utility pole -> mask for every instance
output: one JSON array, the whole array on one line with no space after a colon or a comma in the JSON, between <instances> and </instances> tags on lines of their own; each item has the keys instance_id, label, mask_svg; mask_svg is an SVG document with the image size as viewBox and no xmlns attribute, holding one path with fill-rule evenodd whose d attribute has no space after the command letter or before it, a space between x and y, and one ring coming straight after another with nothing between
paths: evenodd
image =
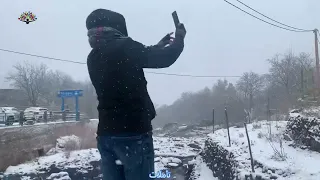
<instances>
[{"instance_id":1,"label":"utility pole","mask_svg":"<svg viewBox=\"0 0 320 180\"><path fill-rule=\"evenodd\" d=\"M320 88L320 74L319 70L320 72L319 59L318 44L319 40L318 42L318 29L316 29L313 31L315 35L315 49L316 65L316 76L315 81L316 89L319 90Z\"/></svg>"}]
</instances>

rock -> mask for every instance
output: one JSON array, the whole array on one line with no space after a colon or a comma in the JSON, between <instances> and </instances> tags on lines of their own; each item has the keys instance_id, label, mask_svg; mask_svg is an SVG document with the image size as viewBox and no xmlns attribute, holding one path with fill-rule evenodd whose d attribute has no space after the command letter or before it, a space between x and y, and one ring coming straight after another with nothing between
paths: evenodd
<instances>
[{"instance_id":1,"label":"rock","mask_svg":"<svg viewBox=\"0 0 320 180\"><path fill-rule=\"evenodd\" d=\"M283 134L283 136L284 140L288 141L292 141L292 138L287 134Z\"/></svg>"},{"instance_id":2,"label":"rock","mask_svg":"<svg viewBox=\"0 0 320 180\"><path fill-rule=\"evenodd\" d=\"M278 179L278 177L274 175L273 175L269 178L272 179Z\"/></svg>"},{"instance_id":3,"label":"rock","mask_svg":"<svg viewBox=\"0 0 320 180\"><path fill-rule=\"evenodd\" d=\"M311 144L310 149L316 151L320 153L320 142L319 142L315 140L311 140Z\"/></svg>"},{"instance_id":4,"label":"rock","mask_svg":"<svg viewBox=\"0 0 320 180\"><path fill-rule=\"evenodd\" d=\"M198 150L202 148L199 146L199 145L191 143L192 144L188 144L189 147L196 149L198 149Z\"/></svg>"},{"instance_id":5,"label":"rock","mask_svg":"<svg viewBox=\"0 0 320 180\"><path fill-rule=\"evenodd\" d=\"M275 173L279 175L283 175L284 173L284 171L282 170L276 170L276 172Z\"/></svg>"}]
</instances>

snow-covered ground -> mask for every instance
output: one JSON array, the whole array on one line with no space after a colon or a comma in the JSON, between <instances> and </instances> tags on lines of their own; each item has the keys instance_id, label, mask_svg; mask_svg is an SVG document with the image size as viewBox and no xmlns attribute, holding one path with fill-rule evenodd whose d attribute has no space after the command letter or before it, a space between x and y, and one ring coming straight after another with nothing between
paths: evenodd
<instances>
[{"instance_id":1,"label":"snow-covered ground","mask_svg":"<svg viewBox=\"0 0 320 180\"><path fill-rule=\"evenodd\" d=\"M212 172L206 164L202 159L200 156L199 156L194 159L194 160L189 162L189 164L195 164L195 171L194 176L197 177L197 180L218 180L218 178L213 177L213 173Z\"/></svg>"},{"instance_id":2,"label":"snow-covered ground","mask_svg":"<svg viewBox=\"0 0 320 180\"><path fill-rule=\"evenodd\" d=\"M199 155L204 146L204 142L206 138L210 138L235 155L235 159L238 163L237 169L240 173L241 178L248 174L259 175L267 179L274 178L281 180L320 180L320 169L318 165L320 161L320 153L312 151L291 147L292 142L283 140L283 134L286 128L287 121L272 121L271 123L264 121L246 125L250 139L253 157L255 164L255 173L251 173L251 168L249 151L245 128L230 127L231 147L228 146L227 129L221 129L217 130L211 134L212 128L205 128L197 127L190 129L187 127L178 127L169 133L158 134L158 136L154 136L155 160L156 171L168 169L172 172L172 176L179 180L183 179L186 165L194 166L194 170L192 176L196 180L215 180L212 172ZM65 150L65 143L72 140L74 144L78 144L79 140L76 136L58 138L56 148L50 151L46 156L38 158L30 162L7 168L5 175L14 174L20 174L20 179L23 174L25 179L39 175L48 179L61 180L77 179L79 174L84 175L100 174L99 165L100 155L97 149L78 150L69 152ZM176 137L177 133L187 135L187 137ZM292 116L297 116L298 114L289 114ZM78 176L74 176L75 171Z\"/></svg>"},{"instance_id":3,"label":"snow-covered ground","mask_svg":"<svg viewBox=\"0 0 320 180\"><path fill-rule=\"evenodd\" d=\"M28 174L42 174L51 169L53 165L61 171L57 172L53 172L46 176L47 179L52 179L59 180L66 179L71 179L66 169L72 168L79 172L83 172L93 168L92 162L98 162L100 159L100 155L97 149L92 149L73 151L68 154L62 151L63 143L71 139L72 140L77 141L77 137L71 136L69 137L63 137L57 140L57 150L49 153L56 152L56 154L40 157L33 161L15 166L11 166L6 170L5 175L16 174L25 175L25 178L29 177ZM196 179L203 180L214 180L212 173L201 159L201 158L194 159L194 157L198 155L204 143L204 137L181 138L175 137L154 137L154 145L156 158L155 159L155 165L156 171L167 169L173 169L172 173L172 177L176 177L177 180L183 179L181 174L175 174L177 167L182 167L192 160L197 168L195 174L201 175Z\"/></svg>"},{"instance_id":4,"label":"snow-covered ground","mask_svg":"<svg viewBox=\"0 0 320 180\"><path fill-rule=\"evenodd\" d=\"M283 140L282 136L287 123L287 121L271 122L271 126L265 121L260 122L247 125L248 133L250 138L253 157L258 163L262 164L263 168L256 168L254 173L266 178L275 177L279 180L320 180L320 169L319 165L320 159L320 153L307 150L304 150L290 146L291 142ZM218 143L230 152L231 152L235 155L235 159L239 162L239 167L242 172L242 179L245 174L249 174L251 171L250 158L247 138L246 135L245 128L230 128L231 146L230 148L229 145L226 129L217 130L214 134L209 134L208 136ZM270 126L271 128L271 140L270 138ZM276 153L277 150L280 153Z\"/></svg>"}]
</instances>

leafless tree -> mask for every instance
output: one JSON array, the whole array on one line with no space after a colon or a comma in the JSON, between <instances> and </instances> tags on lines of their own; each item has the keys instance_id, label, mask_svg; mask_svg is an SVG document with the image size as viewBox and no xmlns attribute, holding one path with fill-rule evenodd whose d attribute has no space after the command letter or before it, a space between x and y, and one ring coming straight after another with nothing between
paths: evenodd
<instances>
[{"instance_id":1,"label":"leafless tree","mask_svg":"<svg viewBox=\"0 0 320 180\"><path fill-rule=\"evenodd\" d=\"M313 88L314 83L313 80L313 70L315 67L314 59L312 59L310 54L304 53L300 53L297 59L300 65L300 92L303 94L307 93L305 91Z\"/></svg>"},{"instance_id":2,"label":"leafless tree","mask_svg":"<svg viewBox=\"0 0 320 180\"><path fill-rule=\"evenodd\" d=\"M293 90L297 88L297 84L298 80L296 69L298 65L298 60L291 51L282 57L279 55L274 56L273 58L268 60L269 64L270 63L271 67L269 70L271 79L270 80L277 85L281 86L281 87L285 88L285 93L286 91L288 97L292 94Z\"/></svg>"},{"instance_id":3,"label":"leafless tree","mask_svg":"<svg viewBox=\"0 0 320 180\"><path fill-rule=\"evenodd\" d=\"M237 88L240 93L244 98L244 100L248 102L248 109L245 110L248 118L249 122L251 121L252 113L254 106L254 105L253 101L256 96L262 89L264 84L263 83L263 79L259 74L252 72L245 72L242 76L237 83Z\"/></svg>"},{"instance_id":4,"label":"leafless tree","mask_svg":"<svg viewBox=\"0 0 320 180\"><path fill-rule=\"evenodd\" d=\"M14 70L5 78L10 81L14 87L23 90L27 97L29 102L32 106L37 106L39 102L40 98L41 99L45 92L45 84L47 76L48 69L46 65L42 64L38 65L29 63L30 62L25 61L24 63L19 63L14 66L13 67Z\"/></svg>"},{"instance_id":5,"label":"leafless tree","mask_svg":"<svg viewBox=\"0 0 320 180\"><path fill-rule=\"evenodd\" d=\"M313 60L311 59L309 54L304 53L300 53L299 56L295 56L290 50L289 52L283 55L284 56L277 55L267 61L270 63L271 67L269 70L269 79L272 85L278 88L283 88L284 91L289 104L292 105L293 101L297 99L298 95L304 94L305 88L310 88L312 81L312 72L313 66L312 64Z\"/></svg>"}]
</instances>

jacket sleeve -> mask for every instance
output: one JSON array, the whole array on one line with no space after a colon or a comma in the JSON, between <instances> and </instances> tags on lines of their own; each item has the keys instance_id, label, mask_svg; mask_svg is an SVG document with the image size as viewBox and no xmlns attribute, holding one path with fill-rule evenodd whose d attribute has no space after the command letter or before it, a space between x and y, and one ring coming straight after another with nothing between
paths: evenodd
<instances>
[{"instance_id":1,"label":"jacket sleeve","mask_svg":"<svg viewBox=\"0 0 320 180\"><path fill-rule=\"evenodd\" d=\"M131 48L132 51L130 53L131 58L132 58L136 59L142 68L166 68L172 65L178 58L182 52L184 48L184 40L180 38L176 38L171 45L164 47L160 47L156 45L154 46L145 46L142 44L138 42L134 41L132 41Z\"/></svg>"}]
</instances>

